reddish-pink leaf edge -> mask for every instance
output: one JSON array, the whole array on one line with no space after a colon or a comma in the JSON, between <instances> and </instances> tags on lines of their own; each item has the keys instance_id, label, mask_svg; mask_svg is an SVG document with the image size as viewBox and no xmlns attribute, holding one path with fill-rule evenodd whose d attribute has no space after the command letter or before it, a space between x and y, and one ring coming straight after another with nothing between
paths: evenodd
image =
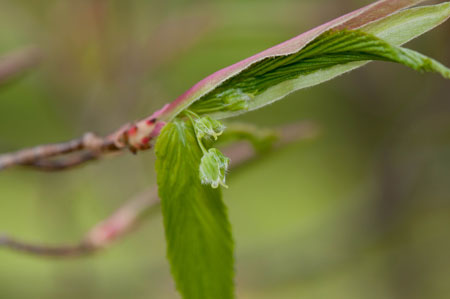
<instances>
[{"instance_id":1,"label":"reddish-pink leaf edge","mask_svg":"<svg viewBox=\"0 0 450 299\"><path fill-rule=\"evenodd\" d=\"M382 19L400 10L416 5L426 0L381 0L371 4L323 24L293 38L236 63L220 70L214 73L200 81L168 105L164 110L165 114L168 118L172 118L182 111L186 106L191 104L192 99L197 99L204 95L229 78L236 75L256 62L268 57L287 55L300 51L306 45L315 38L324 32L331 29L356 29L375 21Z\"/></svg>"}]
</instances>

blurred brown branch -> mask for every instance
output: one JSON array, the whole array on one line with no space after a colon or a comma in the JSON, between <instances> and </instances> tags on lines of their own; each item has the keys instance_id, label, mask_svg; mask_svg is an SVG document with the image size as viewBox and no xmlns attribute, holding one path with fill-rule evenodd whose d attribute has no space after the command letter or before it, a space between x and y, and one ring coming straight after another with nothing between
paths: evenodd
<instances>
[{"instance_id":1,"label":"blurred brown branch","mask_svg":"<svg viewBox=\"0 0 450 299\"><path fill-rule=\"evenodd\" d=\"M89 161L95 160L99 159L101 155L95 152L91 151L84 152L78 153L65 157L56 159L44 159L35 161L24 165L42 171L59 171L75 167Z\"/></svg>"},{"instance_id":2,"label":"blurred brown branch","mask_svg":"<svg viewBox=\"0 0 450 299\"><path fill-rule=\"evenodd\" d=\"M13 250L30 254L42 256L61 257L71 257L84 256L95 252L105 247L128 232L138 224L140 219L152 208L158 205L159 201L156 188L150 188L126 202L109 217L93 227L78 244L70 245L58 245L54 246L35 244L20 241L5 235L0 235L0 247L4 247Z\"/></svg>"},{"instance_id":3,"label":"blurred brown branch","mask_svg":"<svg viewBox=\"0 0 450 299\"><path fill-rule=\"evenodd\" d=\"M36 65L41 61L42 55L40 49L34 46L30 46L25 48L11 52L0 57L0 84L1 84L18 75L30 68Z\"/></svg>"},{"instance_id":4,"label":"blurred brown branch","mask_svg":"<svg viewBox=\"0 0 450 299\"><path fill-rule=\"evenodd\" d=\"M106 247L134 228L148 212L159 204L159 200L156 187L152 187L126 202L109 217L92 228L78 244L73 245L51 246L34 244L20 241L5 235L0 235L0 247L8 248L13 250L35 255L55 257L71 257L84 256L95 252ZM285 126L277 130L279 137L272 149L278 149L289 144L316 136L318 132L317 127L312 123L307 121ZM231 167L235 168L257 157L257 153L247 141L240 141L223 149L225 155L231 158Z\"/></svg>"}]
</instances>

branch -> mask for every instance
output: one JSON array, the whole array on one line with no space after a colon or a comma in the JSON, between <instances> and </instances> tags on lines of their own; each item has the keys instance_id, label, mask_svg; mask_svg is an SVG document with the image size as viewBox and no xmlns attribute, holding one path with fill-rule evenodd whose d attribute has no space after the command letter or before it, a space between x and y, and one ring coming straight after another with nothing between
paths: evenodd
<instances>
[{"instance_id":1,"label":"branch","mask_svg":"<svg viewBox=\"0 0 450 299\"><path fill-rule=\"evenodd\" d=\"M166 104L162 109L157 111L147 118L132 124L126 124L113 133L103 138L91 133L86 133L80 138L62 143L43 145L21 150L14 152L0 155L0 171L13 166L31 166L37 169L46 170L62 170L82 164L82 163L100 158L107 154L116 153L128 148L133 154L140 150L144 150L152 148L151 141L158 136L161 129L165 124L165 120L168 118L169 112ZM46 160L50 158L63 158L59 162ZM75 159L68 158L68 155L74 153L78 154Z\"/></svg>"},{"instance_id":2,"label":"branch","mask_svg":"<svg viewBox=\"0 0 450 299\"><path fill-rule=\"evenodd\" d=\"M0 235L0 247L5 247L16 251L28 253L35 255L43 256L62 257L80 256L91 252L92 248L88 244L80 243L79 245L71 246L54 246L56 247L42 246L40 245L27 243L13 239L5 235Z\"/></svg>"},{"instance_id":3,"label":"branch","mask_svg":"<svg viewBox=\"0 0 450 299\"><path fill-rule=\"evenodd\" d=\"M42 55L41 51L36 47L31 46L3 55L0 59L0 84L1 84L16 76L20 74L26 70L36 65L41 61Z\"/></svg>"},{"instance_id":4,"label":"branch","mask_svg":"<svg viewBox=\"0 0 450 299\"><path fill-rule=\"evenodd\" d=\"M14 153L1 155L0 158L0 170L15 165L34 165L38 166L46 163L41 160L53 157L80 151L89 150L91 153L96 152L114 151L114 145L107 139L104 140L91 133L87 133L81 138L64 143L44 145L18 151Z\"/></svg>"},{"instance_id":5,"label":"branch","mask_svg":"<svg viewBox=\"0 0 450 299\"><path fill-rule=\"evenodd\" d=\"M74 165L78 165L94 159L78 159L77 163L67 163L62 167L38 167L43 164L42 160L51 157L64 157L69 153L77 153L86 149L97 154L96 158L100 158L103 154L122 150L127 148L134 153L151 148L151 142L159 133L162 127L185 109L189 107L198 100L212 92L220 92L218 87L227 82L234 82L251 79L263 83L262 77L258 79L257 73L262 71L266 72L287 63L309 45L330 30L357 30L366 29L366 33L375 35L386 34L397 44L401 44L435 27L448 19L448 3L433 7L435 11L423 6L420 10L412 10L406 15L400 11L419 3L424 0L380 0L374 3L357 10L314 28L298 36L218 71L200 81L173 101L151 116L132 125L126 125L106 138L97 138L96 146L91 147L84 144L84 138L57 145L46 145L0 156L0 170L17 165L37 165L35 169L67 169ZM330 71L326 75L316 76L312 81L301 79L306 85L299 84L299 74L295 75L296 81L288 88L268 89L261 94L257 95L262 100L254 103L251 109L255 109L269 103L269 97L273 100L280 99L293 91L320 83L333 78L339 73L343 73L361 65L378 55L357 58L361 63L357 65L348 64L337 72ZM447 76L448 70L437 62L421 59L419 64L406 64L414 68L437 71ZM231 84L222 86L229 92L242 92L238 85ZM215 112L228 117L243 112L232 110ZM266 64L269 59L279 59L285 61L279 65L275 64L270 66ZM244 100L248 97L252 98L255 90L246 94L239 95L235 100ZM397 27L395 31L385 29L400 20L402 25ZM399 50L403 54L404 50L386 44L384 51L391 52L386 48ZM406 24L412 24L421 30L405 30ZM336 65L342 65L348 60L335 60ZM386 55L384 59L405 63L397 58L393 60ZM280 83L274 82L265 87L273 87ZM255 70L259 70L251 76L246 78L243 74L252 74ZM216 98L225 101L229 96ZM228 108L232 108L233 104L227 102ZM248 86L255 85L247 82ZM6 69L13 69L7 65ZM291 57L285 62L287 56ZM311 72L308 76L313 76Z\"/></svg>"},{"instance_id":6,"label":"branch","mask_svg":"<svg viewBox=\"0 0 450 299\"><path fill-rule=\"evenodd\" d=\"M133 229L148 212L159 204L159 200L156 188L150 188L128 201L107 218L93 227L78 244L70 245L59 245L53 246L24 242L10 237L6 235L0 235L0 247L4 247L13 250L38 256L61 257L67 258L72 257L86 256L106 247L114 241Z\"/></svg>"},{"instance_id":7,"label":"branch","mask_svg":"<svg viewBox=\"0 0 450 299\"><path fill-rule=\"evenodd\" d=\"M83 137L59 144L43 145L14 152L0 155L0 171L13 166L25 166L44 171L59 171L69 169L100 158L107 154L114 152L119 152L127 148L134 153L139 150L143 150L151 148L150 142L159 132L152 133L154 129L160 129L162 124L156 125L156 119L152 116L133 125L129 124L125 125L108 137L102 138L86 132ZM190 24L200 28L188 28L191 34L180 36L167 37L175 34L174 28L181 24L183 20L165 24L157 31L157 35L152 37L146 44L143 51L149 53L147 48L151 45L158 44L166 50L160 53L156 53L158 59L147 57L141 57L140 67L147 64L158 64L167 59L166 55L174 55L195 40L197 35L204 33L205 25L209 20L196 16L188 22ZM0 85L40 62L43 56L42 51L36 47L31 46L0 56ZM53 157L60 157L56 160L48 160ZM66 156L75 153L76 155ZM157 111L154 115L158 115Z\"/></svg>"},{"instance_id":8,"label":"branch","mask_svg":"<svg viewBox=\"0 0 450 299\"><path fill-rule=\"evenodd\" d=\"M89 161L100 159L100 155L95 152L87 151L88 152L83 152L75 154L65 157L57 159L44 159L35 161L24 165L36 169L43 171L59 171L75 167Z\"/></svg>"},{"instance_id":9,"label":"branch","mask_svg":"<svg viewBox=\"0 0 450 299\"><path fill-rule=\"evenodd\" d=\"M33 244L17 240L6 235L0 236L0 246L14 250L38 256L59 257L65 258L85 256L96 252L103 249L129 232L139 224L142 219L153 209L159 205L159 200L156 187L152 187L126 202L109 217L92 228L78 244L72 245L52 246ZM318 130L316 126L309 122L302 122L282 127L277 132L280 137L273 147L275 150L298 141L314 137L318 134ZM247 141L240 141L223 149L225 155L231 158L231 167L234 169L249 161L258 157L257 153Z\"/></svg>"}]
</instances>

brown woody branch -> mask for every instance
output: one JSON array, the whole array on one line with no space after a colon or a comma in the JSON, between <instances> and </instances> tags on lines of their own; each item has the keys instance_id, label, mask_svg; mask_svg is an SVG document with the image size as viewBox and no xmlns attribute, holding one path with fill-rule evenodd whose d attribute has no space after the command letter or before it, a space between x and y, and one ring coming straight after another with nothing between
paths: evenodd
<instances>
[{"instance_id":1,"label":"brown woody branch","mask_svg":"<svg viewBox=\"0 0 450 299\"><path fill-rule=\"evenodd\" d=\"M91 254L103 249L129 232L139 224L140 220L159 204L159 199L157 193L157 188L153 187L138 195L134 198L126 202L108 218L92 228L78 244L72 245L53 246L33 244L17 240L6 235L0 236L0 247L3 247L22 252L39 256L58 257L77 257ZM314 137L318 131L315 125L307 121L306 122L285 126L278 130L279 139L274 145L274 149L280 148L288 144L301 140ZM257 157L257 153L247 141L241 141L227 147L223 150L225 155L231 158L231 167L235 168Z\"/></svg>"},{"instance_id":2,"label":"brown woody branch","mask_svg":"<svg viewBox=\"0 0 450 299\"><path fill-rule=\"evenodd\" d=\"M13 166L25 166L44 171L56 171L65 170L103 157L108 154L121 152L127 148L134 152L151 148L150 141L164 122L155 120L158 113L133 125L125 125L109 136L102 138L89 133L78 139L62 143L39 146L11 153L0 155L0 171ZM186 19L180 21L163 23L154 36L152 36L142 49L137 50L140 56L138 65L133 63L133 67L139 66L139 70L133 68L129 71L138 72L160 63L168 60L168 56L172 56L184 50L197 39L200 35L205 33L205 28L210 28L204 25L209 23L209 18L203 18L196 15L192 16L188 15ZM35 46L28 46L0 56L0 85L19 75L41 62L44 55L42 50ZM176 29L181 24L188 25L188 35L184 32L182 36L177 36ZM153 45L160 45L159 49L165 49L155 54ZM148 47L152 47L152 51L148 51ZM131 73L124 74L129 77ZM153 53L151 57L147 54Z\"/></svg>"},{"instance_id":3,"label":"brown woody branch","mask_svg":"<svg viewBox=\"0 0 450 299\"><path fill-rule=\"evenodd\" d=\"M6 235L0 235L0 247L8 248L12 250L40 256L61 257L75 257L88 255L106 247L111 243L119 238L134 228L149 210L158 205L159 201L156 188L151 188L128 201L118 209L109 217L92 228L79 243L72 245L57 245L53 246L38 244L34 244L17 240Z\"/></svg>"},{"instance_id":4,"label":"brown woody branch","mask_svg":"<svg viewBox=\"0 0 450 299\"><path fill-rule=\"evenodd\" d=\"M55 159L46 159L38 160L24 165L36 169L43 171L59 171L75 167L89 161L96 160L102 156L97 153L90 151L86 151L88 152L83 152L71 155L66 157Z\"/></svg>"},{"instance_id":5,"label":"brown woody branch","mask_svg":"<svg viewBox=\"0 0 450 299\"><path fill-rule=\"evenodd\" d=\"M0 59L0 84L1 84L19 75L30 68L36 65L41 61L42 57L41 50L34 46L30 46L1 56Z\"/></svg>"},{"instance_id":6,"label":"brown woody branch","mask_svg":"<svg viewBox=\"0 0 450 299\"><path fill-rule=\"evenodd\" d=\"M18 151L13 153L1 155L0 158L0 170L16 165L31 165L39 168L49 166L53 163L47 159L72 153L86 151L90 157L97 157L102 153L114 151L118 149L111 140L107 138L103 139L91 133L86 133L82 138L76 139L63 143L44 145ZM81 161L90 159L81 157L77 160ZM76 164L76 162L72 162L72 164Z\"/></svg>"},{"instance_id":7,"label":"brown woody branch","mask_svg":"<svg viewBox=\"0 0 450 299\"><path fill-rule=\"evenodd\" d=\"M151 148L151 142L159 133L161 129L165 124L164 120L167 105L157 111L149 117L139 121L134 124L126 124L113 133L108 136L103 138L91 133L84 134L83 137L62 143L43 145L38 146L0 155L0 171L13 166L31 166L37 169L46 170L61 170L76 166L88 161L98 159L108 154L116 153L128 148L131 152L135 153L139 150L145 150ZM61 158L57 162L48 160L52 158ZM77 154L71 157L68 155Z\"/></svg>"}]
</instances>

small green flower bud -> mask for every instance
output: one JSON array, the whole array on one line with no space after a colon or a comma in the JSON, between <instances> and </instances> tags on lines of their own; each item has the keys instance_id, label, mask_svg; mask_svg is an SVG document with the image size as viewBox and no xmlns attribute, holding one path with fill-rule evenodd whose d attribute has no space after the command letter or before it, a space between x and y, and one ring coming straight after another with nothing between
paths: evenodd
<instances>
[{"instance_id":1,"label":"small green flower bud","mask_svg":"<svg viewBox=\"0 0 450 299\"><path fill-rule=\"evenodd\" d=\"M209 116L205 116L200 118L195 119L194 124L198 138L209 137L213 137L215 141L216 139L217 141L217 137L221 135L225 129L225 126L217 120L213 119Z\"/></svg>"},{"instance_id":2,"label":"small green flower bud","mask_svg":"<svg viewBox=\"0 0 450 299\"><path fill-rule=\"evenodd\" d=\"M220 185L227 188L227 185L225 185L225 178L226 174L229 164L230 160L226 157L218 150L214 148L210 148L204 155L201 160L199 171L200 175L201 182L204 184L211 184L211 188L216 188Z\"/></svg>"}]
</instances>

